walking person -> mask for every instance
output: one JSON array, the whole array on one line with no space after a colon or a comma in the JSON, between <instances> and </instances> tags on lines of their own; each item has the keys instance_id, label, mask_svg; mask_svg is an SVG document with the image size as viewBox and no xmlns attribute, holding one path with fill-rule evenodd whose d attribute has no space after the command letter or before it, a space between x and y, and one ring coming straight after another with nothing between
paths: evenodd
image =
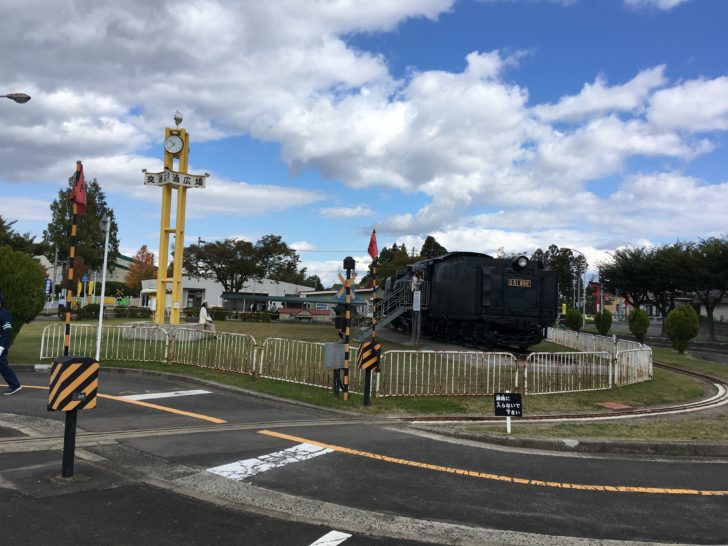
<instances>
[{"instance_id":1,"label":"walking person","mask_svg":"<svg viewBox=\"0 0 728 546\"><path fill-rule=\"evenodd\" d=\"M22 387L16 375L9 366L8 353L12 338L12 315L4 306L4 296L0 292L0 373L8 385L5 395L11 395L20 391Z\"/></svg>"},{"instance_id":2,"label":"walking person","mask_svg":"<svg viewBox=\"0 0 728 546\"><path fill-rule=\"evenodd\" d=\"M204 300L200 309L199 318L199 323L204 330L208 330L212 332L216 336L216 329L213 323L213 321L209 314L208 307L208 301Z\"/></svg>"}]
</instances>

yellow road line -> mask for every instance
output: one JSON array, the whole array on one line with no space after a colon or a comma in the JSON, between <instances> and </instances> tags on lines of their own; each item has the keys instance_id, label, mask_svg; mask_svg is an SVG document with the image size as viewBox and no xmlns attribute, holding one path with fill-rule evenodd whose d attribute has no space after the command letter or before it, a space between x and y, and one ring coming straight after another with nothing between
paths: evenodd
<instances>
[{"instance_id":1,"label":"yellow road line","mask_svg":"<svg viewBox=\"0 0 728 546\"><path fill-rule=\"evenodd\" d=\"M728 490L676 489L672 488L577 484L558 482L535 480L481 472L425 463L362 451L268 430L262 430L258 433L299 443L303 442L339 452L377 460L407 466L483 479L526 485L576 490L633 493L665 494L674 495L728 496Z\"/></svg>"},{"instance_id":2,"label":"yellow road line","mask_svg":"<svg viewBox=\"0 0 728 546\"><path fill-rule=\"evenodd\" d=\"M122 397L102 394L97 394L97 397L140 406L189 417L210 422L217 424L223 424L228 421L214 417L181 410L137 400L133 400ZM31 388L48 390L50 387L23 385L24 388Z\"/></svg>"}]
</instances>

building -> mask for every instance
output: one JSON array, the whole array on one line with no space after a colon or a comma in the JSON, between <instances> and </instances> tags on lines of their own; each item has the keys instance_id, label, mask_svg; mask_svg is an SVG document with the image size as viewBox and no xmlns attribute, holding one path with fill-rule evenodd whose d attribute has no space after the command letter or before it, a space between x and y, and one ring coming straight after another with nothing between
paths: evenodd
<instances>
[{"instance_id":1,"label":"building","mask_svg":"<svg viewBox=\"0 0 728 546\"><path fill-rule=\"evenodd\" d=\"M312 287L266 279L246 281L240 292L230 293L225 292L222 285L213 279L182 276L182 294L181 299L182 307L199 308L203 301L207 300L210 307L219 307L234 311L262 311L282 307L285 299L291 296L297 296L305 291L310 291ZM156 309L156 279L142 281L142 294L143 304ZM169 309L171 304L171 282L167 287L167 295L166 308Z\"/></svg>"}]
</instances>

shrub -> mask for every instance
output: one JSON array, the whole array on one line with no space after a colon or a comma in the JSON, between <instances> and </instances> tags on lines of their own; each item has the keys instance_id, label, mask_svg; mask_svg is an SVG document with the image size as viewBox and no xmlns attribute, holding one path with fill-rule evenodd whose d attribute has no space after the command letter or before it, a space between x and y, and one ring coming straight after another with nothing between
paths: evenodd
<instances>
[{"instance_id":1,"label":"shrub","mask_svg":"<svg viewBox=\"0 0 728 546\"><path fill-rule=\"evenodd\" d=\"M240 316L241 321L246 322L270 322L272 319L272 313L268 312L247 312L245 313L241 313Z\"/></svg>"},{"instance_id":2,"label":"shrub","mask_svg":"<svg viewBox=\"0 0 728 546\"><path fill-rule=\"evenodd\" d=\"M4 307L9 310L13 317L12 327L14 339L23 325L32 321L43 309L45 302L44 290L45 286L45 272L33 258L19 251L15 251L9 246L0 246L0 289L4 294Z\"/></svg>"},{"instance_id":3,"label":"shrub","mask_svg":"<svg viewBox=\"0 0 728 546\"><path fill-rule=\"evenodd\" d=\"M699 317L691 305L684 305L670 311L665 322L665 331L673 346L679 353L683 354L688 347L689 342L697 335L699 326Z\"/></svg>"},{"instance_id":4,"label":"shrub","mask_svg":"<svg viewBox=\"0 0 728 546\"><path fill-rule=\"evenodd\" d=\"M143 307L127 307L116 306L114 309L114 317L119 318L151 318L152 314L151 308Z\"/></svg>"},{"instance_id":5,"label":"shrub","mask_svg":"<svg viewBox=\"0 0 728 546\"><path fill-rule=\"evenodd\" d=\"M77 315L78 319L98 319L99 316L100 306L99 304L88 304L78 310Z\"/></svg>"},{"instance_id":6,"label":"shrub","mask_svg":"<svg viewBox=\"0 0 728 546\"><path fill-rule=\"evenodd\" d=\"M608 311L604 310L604 311L595 314L594 318L594 322L598 331L600 335L604 336L608 335L611 328L612 322L612 314Z\"/></svg>"},{"instance_id":7,"label":"shrub","mask_svg":"<svg viewBox=\"0 0 728 546\"><path fill-rule=\"evenodd\" d=\"M628 319L629 328L632 333L640 343L643 343L650 324L650 320L646 311L642 309L630 311Z\"/></svg>"},{"instance_id":8,"label":"shrub","mask_svg":"<svg viewBox=\"0 0 728 546\"><path fill-rule=\"evenodd\" d=\"M578 331L582 328L583 324L583 317L581 313L577 309L571 308L567 310L565 316L565 320L567 328L574 331Z\"/></svg>"},{"instance_id":9,"label":"shrub","mask_svg":"<svg viewBox=\"0 0 728 546\"><path fill-rule=\"evenodd\" d=\"M233 313L220 307L213 307L209 309L209 314L211 318L215 321L220 321L225 320Z\"/></svg>"}]
</instances>

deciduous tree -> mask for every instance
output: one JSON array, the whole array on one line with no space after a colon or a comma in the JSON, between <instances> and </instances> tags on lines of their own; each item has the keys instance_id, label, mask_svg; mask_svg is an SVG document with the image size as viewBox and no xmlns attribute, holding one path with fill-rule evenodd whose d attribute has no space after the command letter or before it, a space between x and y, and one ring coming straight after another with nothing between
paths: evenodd
<instances>
[{"instance_id":1,"label":"deciduous tree","mask_svg":"<svg viewBox=\"0 0 728 546\"><path fill-rule=\"evenodd\" d=\"M187 248L184 254L184 270L193 277L204 277L214 279L221 284L226 292L239 292L247 280L258 278L259 270L257 266L255 249L252 243L239 239L229 239L208 243L199 238L197 243Z\"/></svg>"},{"instance_id":2,"label":"deciduous tree","mask_svg":"<svg viewBox=\"0 0 728 546\"><path fill-rule=\"evenodd\" d=\"M625 298L626 302L634 309L639 309L644 304L649 302L649 294L651 277L654 273L648 251L643 247L632 247L615 250L612 256L612 262L600 264L600 280L604 288L612 294Z\"/></svg>"},{"instance_id":3,"label":"deciduous tree","mask_svg":"<svg viewBox=\"0 0 728 546\"><path fill-rule=\"evenodd\" d=\"M703 240L690 248L692 280L693 284L692 289L706 310L707 321L710 339L716 342L714 315L715 308L728 294L728 238L711 238Z\"/></svg>"},{"instance_id":4,"label":"deciduous tree","mask_svg":"<svg viewBox=\"0 0 728 546\"><path fill-rule=\"evenodd\" d=\"M142 287L142 281L155 278L156 270L154 263L154 257L153 253L149 251L147 246L143 245L137 252L133 258L125 278L126 285L130 293L134 294L138 294Z\"/></svg>"}]
</instances>

